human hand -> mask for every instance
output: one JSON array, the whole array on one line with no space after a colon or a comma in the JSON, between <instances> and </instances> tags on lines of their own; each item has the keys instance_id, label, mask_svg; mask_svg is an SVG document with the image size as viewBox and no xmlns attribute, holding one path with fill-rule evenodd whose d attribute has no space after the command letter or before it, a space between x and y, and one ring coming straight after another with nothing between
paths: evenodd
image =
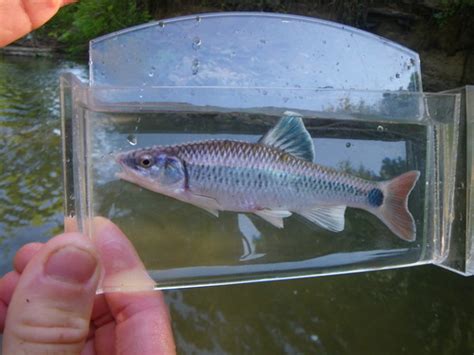
<instances>
[{"instance_id":1,"label":"human hand","mask_svg":"<svg viewBox=\"0 0 474 355\"><path fill-rule=\"evenodd\" d=\"M124 284L142 290L149 290L153 283L130 242L116 226L106 219L96 218L94 222L94 242L78 233L66 233L53 238L45 244L33 243L23 246L16 255L14 261L14 271L7 274L0 280L0 329L4 328L3 347L4 354L33 353L102 354L174 354L175 349L168 312L161 292L151 291L129 292L117 292L94 295L102 273L102 287Z\"/></svg>"},{"instance_id":2,"label":"human hand","mask_svg":"<svg viewBox=\"0 0 474 355\"><path fill-rule=\"evenodd\" d=\"M0 48L20 38L35 29L41 26L54 16L61 7L75 2L77 0L0 0Z\"/></svg>"}]
</instances>

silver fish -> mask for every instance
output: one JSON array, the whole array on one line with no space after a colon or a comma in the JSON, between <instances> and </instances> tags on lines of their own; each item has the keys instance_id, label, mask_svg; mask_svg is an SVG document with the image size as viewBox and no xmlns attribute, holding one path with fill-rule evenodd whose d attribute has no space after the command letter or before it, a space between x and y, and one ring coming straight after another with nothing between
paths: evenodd
<instances>
[{"instance_id":1,"label":"silver fish","mask_svg":"<svg viewBox=\"0 0 474 355\"><path fill-rule=\"evenodd\" d=\"M218 216L218 211L229 211L254 213L279 228L283 228L283 219L295 213L328 230L338 232L344 229L344 214L347 206L366 210L381 219L395 235L409 242L416 239L416 228L414 220L407 206L408 198L420 175L419 171L410 171L388 181L378 182L367 180L313 163L314 157L314 146L300 115L292 112L286 112L279 122L256 143L228 140L212 140L165 146L158 146L121 153L115 157L122 169L118 177L148 189L200 207Z\"/></svg>"}]
</instances>

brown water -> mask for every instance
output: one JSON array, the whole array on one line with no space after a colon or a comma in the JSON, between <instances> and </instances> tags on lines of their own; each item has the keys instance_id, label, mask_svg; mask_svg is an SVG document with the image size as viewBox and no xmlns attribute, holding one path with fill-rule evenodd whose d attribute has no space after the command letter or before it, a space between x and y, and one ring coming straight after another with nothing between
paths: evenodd
<instances>
[{"instance_id":1,"label":"brown water","mask_svg":"<svg viewBox=\"0 0 474 355\"><path fill-rule=\"evenodd\" d=\"M472 354L474 350L474 285L473 279L465 278L432 266L333 277L165 292L173 320L173 328L180 353L211 354L217 353L242 354L316 353L324 354ZM20 246L30 241L43 241L62 229L62 199L58 88L58 77L61 71L76 68L84 73L85 67L74 63L47 59L0 58L0 186L0 243L1 249L0 272L11 270L11 259Z\"/></svg>"}]
</instances>

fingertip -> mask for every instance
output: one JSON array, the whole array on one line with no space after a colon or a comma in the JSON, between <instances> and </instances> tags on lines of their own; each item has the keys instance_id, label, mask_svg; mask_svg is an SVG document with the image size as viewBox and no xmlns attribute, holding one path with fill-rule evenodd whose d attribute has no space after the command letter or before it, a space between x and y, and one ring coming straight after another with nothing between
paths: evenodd
<instances>
[{"instance_id":1,"label":"fingertip","mask_svg":"<svg viewBox=\"0 0 474 355\"><path fill-rule=\"evenodd\" d=\"M148 274L141 260L132 244L121 230L109 220L102 217L95 217L93 223L93 239L101 258L105 271L105 275L101 287L106 292L112 290L118 291L123 290L135 291L152 290L155 284Z\"/></svg>"},{"instance_id":2,"label":"fingertip","mask_svg":"<svg viewBox=\"0 0 474 355\"><path fill-rule=\"evenodd\" d=\"M9 305L5 323L5 336L3 345L7 353L27 353L33 349L38 349L38 344L43 344L41 348L47 348L50 353L71 353L83 347L89 328L90 317L95 294L100 277L100 259L91 240L80 233L65 233L51 239L34 255L19 278Z\"/></svg>"},{"instance_id":3,"label":"fingertip","mask_svg":"<svg viewBox=\"0 0 474 355\"><path fill-rule=\"evenodd\" d=\"M37 242L29 243L21 247L16 254L14 258L13 264L14 268L17 272L21 274L28 263L34 256L43 246L45 244Z\"/></svg>"},{"instance_id":4,"label":"fingertip","mask_svg":"<svg viewBox=\"0 0 474 355\"><path fill-rule=\"evenodd\" d=\"M75 217L69 216L65 216L64 219L64 227L65 233L74 232L78 232L79 230L77 223L77 218Z\"/></svg>"}]
</instances>

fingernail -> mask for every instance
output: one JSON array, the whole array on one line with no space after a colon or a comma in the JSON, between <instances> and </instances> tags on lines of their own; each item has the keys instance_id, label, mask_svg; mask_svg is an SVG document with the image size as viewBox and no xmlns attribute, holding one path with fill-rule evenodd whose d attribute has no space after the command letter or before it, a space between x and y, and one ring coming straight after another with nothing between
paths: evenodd
<instances>
[{"instance_id":1,"label":"fingernail","mask_svg":"<svg viewBox=\"0 0 474 355\"><path fill-rule=\"evenodd\" d=\"M76 284L86 283L93 275L97 266L97 261L96 257L86 251L73 246L66 246L52 253L47 261L45 267L45 273L51 277L58 280Z\"/></svg>"}]
</instances>

